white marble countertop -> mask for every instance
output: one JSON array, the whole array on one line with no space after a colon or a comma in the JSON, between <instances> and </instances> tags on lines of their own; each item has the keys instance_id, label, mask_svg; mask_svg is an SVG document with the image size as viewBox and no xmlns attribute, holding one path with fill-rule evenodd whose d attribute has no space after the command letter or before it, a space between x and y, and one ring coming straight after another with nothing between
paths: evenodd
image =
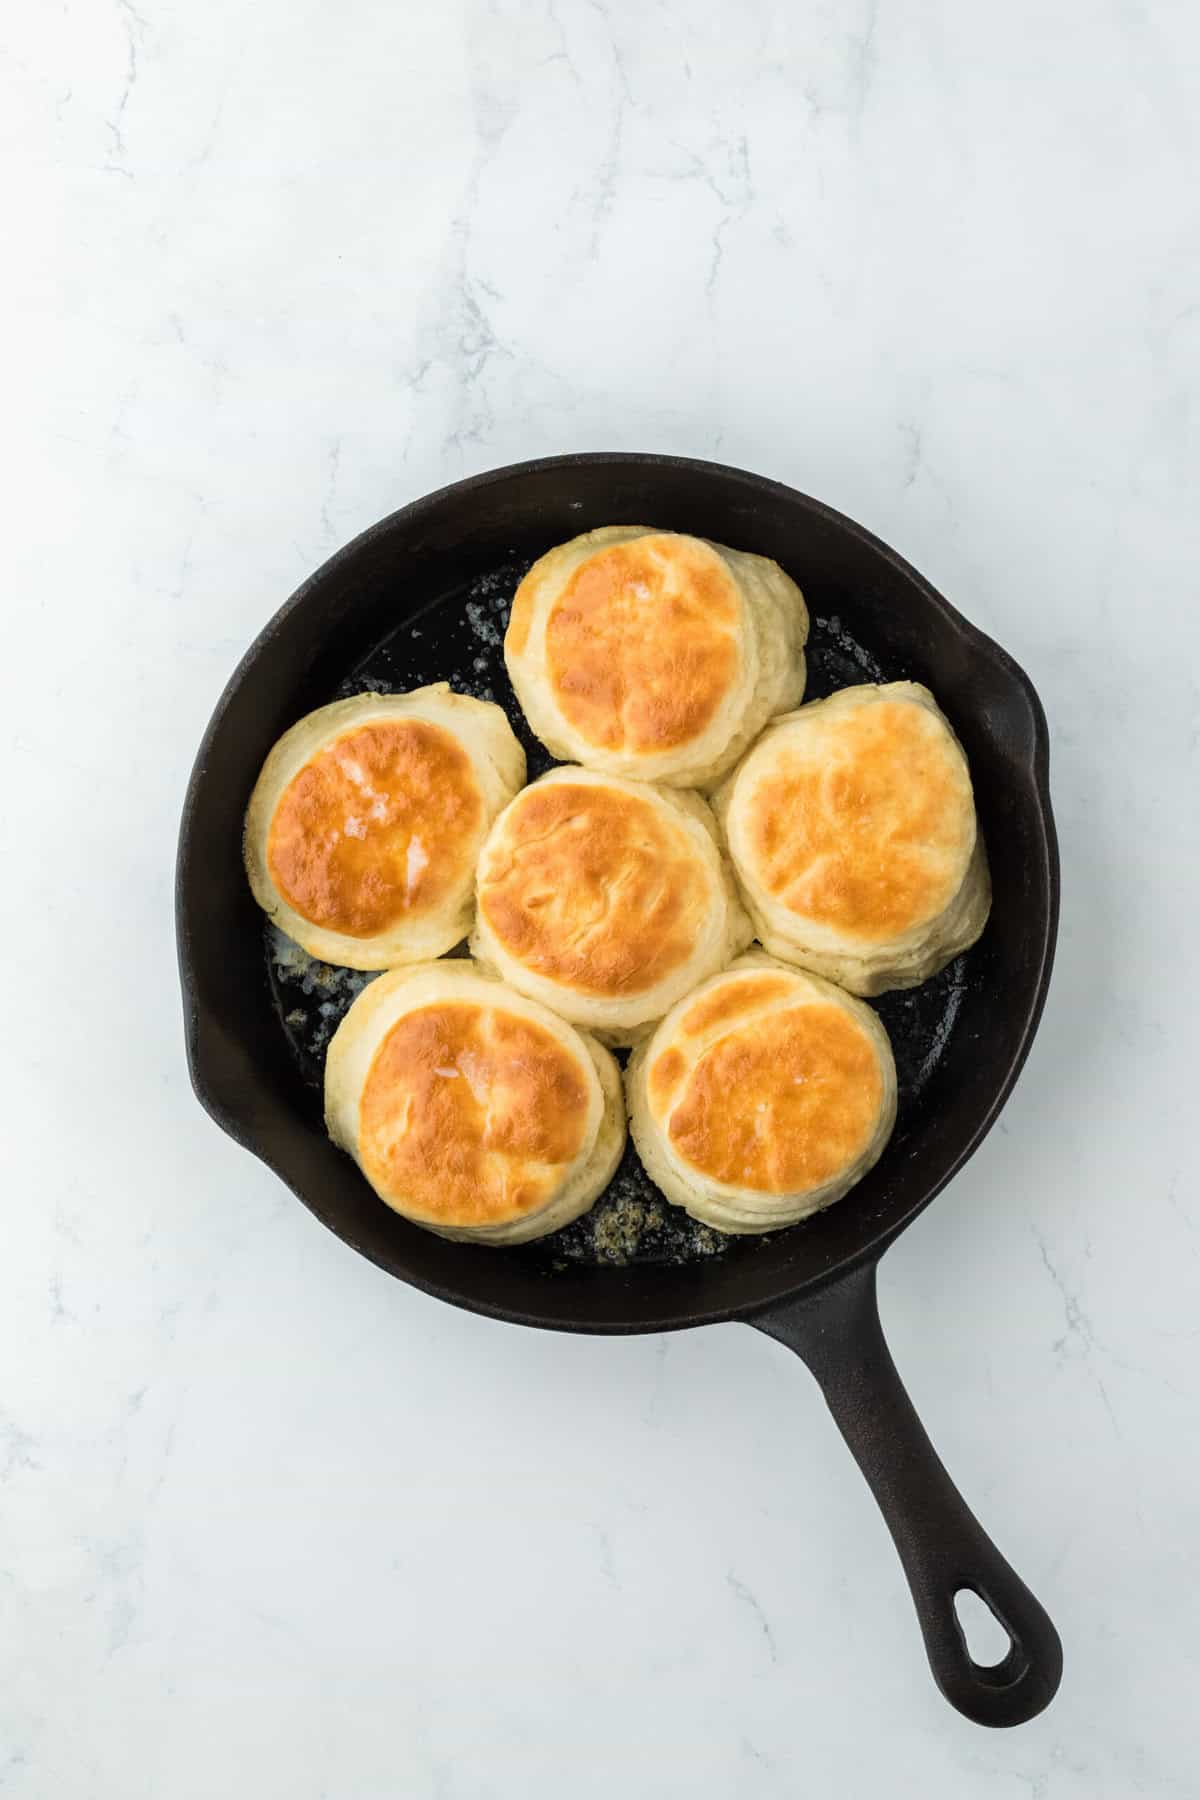
<instances>
[{"instance_id":1,"label":"white marble countertop","mask_svg":"<svg viewBox=\"0 0 1200 1800\"><path fill-rule=\"evenodd\" d=\"M3 285L9 566L3 612L5 1235L0 1271L0 1786L4 1800L370 1800L921 1795L921 1800L1167 1800L1200 1792L1196 1715L1200 1441L1200 1207L1196 1182L1200 376L1200 21L1186 2L961 7L948 0L651 5L625 0L68 3L11 10L2 37L4 139L14 223ZM585 447L679 451L745 465L817 494L881 533L1030 669L1051 717L1065 897L1058 967L1038 1045L1000 1129L884 1262L884 1318L916 1403L965 1493L1060 1624L1068 1661L1060 1698L1034 1725L990 1735L956 1717L932 1688L893 1548L808 1379L782 1349L738 1326L658 1340L562 1340L465 1317L402 1287L350 1253L200 1113L184 1072L170 914L174 836L187 769L208 714L241 649L304 574L361 527L432 486L505 461Z\"/></svg>"}]
</instances>

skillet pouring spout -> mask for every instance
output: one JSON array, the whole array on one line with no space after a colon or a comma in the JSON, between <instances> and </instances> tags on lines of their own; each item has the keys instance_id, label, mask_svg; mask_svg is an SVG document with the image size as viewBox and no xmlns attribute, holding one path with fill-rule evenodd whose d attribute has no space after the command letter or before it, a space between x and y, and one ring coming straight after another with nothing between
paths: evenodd
<instances>
[{"instance_id":1,"label":"skillet pouring spout","mask_svg":"<svg viewBox=\"0 0 1200 1800\"><path fill-rule=\"evenodd\" d=\"M948 1702L976 1724L1008 1728L1031 1720L1051 1702L1060 1683L1063 1659L1060 1638L1045 1610L993 1544L956 1489L924 1429L897 1372L882 1331L876 1296L876 1263L872 1260L802 1303L772 1308L747 1322L796 1351L815 1377L834 1419L870 1487L897 1548L912 1595L934 1679ZM979 1596L1009 1637L1009 1651L998 1664L983 1667L972 1659L955 1611L955 1597L965 1589Z\"/></svg>"}]
</instances>

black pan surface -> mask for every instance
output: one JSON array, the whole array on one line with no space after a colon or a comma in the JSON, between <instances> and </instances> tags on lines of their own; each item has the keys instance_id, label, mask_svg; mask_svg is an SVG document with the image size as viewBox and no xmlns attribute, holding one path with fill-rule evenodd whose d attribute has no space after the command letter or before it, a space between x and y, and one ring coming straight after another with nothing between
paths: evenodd
<instances>
[{"instance_id":1,"label":"black pan surface","mask_svg":"<svg viewBox=\"0 0 1200 1800\"><path fill-rule=\"evenodd\" d=\"M877 538L822 504L756 475L690 459L618 454L552 458L476 476L405 507L345 547L309 579L266 627L229 682L201 747L185 805L178 864L177 923L189 1062L198 1097L220 1125L275 1170L332 1231L393 1274L451 1302L520 1323L573 1331L658 1331L742 1318L788 1343L809 1362L888 1519L913 1590L934 1674L953 1703L983 1723L1011 1724L1041 1709L1056 1689L1062 1657L1052 1625L958 1499L911 1409L878 1331L873 1282L878 1255L959 1169L992 1125L1023 1063L1045 999L1057 921L1059 869L1048 793L1046 720L1028 676ZM540 1244L506 1250L442 1242L389 1212L323 1132L320 1069L329 1035L364 978L311 963L264 930L240 865L241 818L268 748L297 717L332 698L369 688L405 689L436 678L504 704L529 753L531 777L550 762L513 703L500 652L507 609L524 568L551 545L597 525L629 522L687 531L776 558L802 587L813 619L807 698L859 680L917 679L930 685L967 750L992 867L994 910L981 943L923 988L875 1001L896 1049L902 1099L896 1133L878 1166L843 1202L803 1224L763 1238L727 1238L665 1207L631 1152L593 1215ZM968 1657L951 1603L964 1585L980 1592L1009 1631L1013 1648L996 1671L981 1671Z\"/></svg>"}]
</instances>

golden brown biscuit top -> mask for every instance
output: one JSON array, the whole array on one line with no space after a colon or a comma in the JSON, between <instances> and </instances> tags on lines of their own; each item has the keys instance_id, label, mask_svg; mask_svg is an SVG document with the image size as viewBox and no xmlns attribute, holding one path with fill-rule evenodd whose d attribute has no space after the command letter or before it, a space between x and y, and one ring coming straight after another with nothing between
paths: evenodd
<instances>
[{"instance_id":1,"label":"golden brown biscuit top","mask_svg":"<svg viewBox=\"0 0 1200 1800\"><path fill-rule=\"evenodd\" d=\"M706 871L687 833L641 795L615 786L563 781L532 785L509 809L500 834L489 846L479 873L479 911L503 948L535 974L589 994L616 998L653 989L691 955L713 899Z\"/></svg>"},{"instance_id":2,"label":"golden brown biscuit top","mask_svg":"<svg viewBox=\"0 0 1200 1800\"><path fill-rule=\"evenodd\" d=\"M403 1211L446 1226L492 1226L520 1219L549 1201L582 1148L590 1093L581 1063L547 1028L501 1007L460 1001L429 1004L401 1017L375 1051L359 1106L359 1152L364 1173L379 1193Z\"/></svg>"},{"instance_id":3,"label":"golden brown biscuit top","mask_svg":"<svg viewBox=\"0 0 1200 1800\"><path fill-rule=\"evenodd\" d=\"M680 1022L679 1035L684 1041L700 1039L716 1026L735 1023L750 1007L762 1008L786 997L796 985L788 974L755 973L733 974L701 996L690 1006Z\"/></svg>"},{"instance_id":4,"label":"golden brown biscuit top","mask_svg":"<svg viewBox=\"0 0 1200 1800\"><path fill-rule=\"evenodd\" d=\"M353 728L316 753L290 782L272 816L267 849L268 871L277 890L293 909L312 924L356 938L378 936L406 916L430 910L467 876L484 819L483 800L468 756L448 730L418 718L397 718Z\"/></svg>"},{"instance_id":5,"label":"golden brown biscuit top","mask_svg":"<svg viewBox=\"0 0 1200 1800\"><path fill-rule=\"evenodd\" d=\"M863 941L893 938L938 916L960 886L974 841L972 792L965 762L939 719L918 703L881 700L813 723L770 747L766 773L754 783L747 800L744 830L754 876L771 896L797 914Z\"/></svg>"},{"instance_id":6,"label":"golden brown biscuit top","mask_svg":"<svg viewBox=\"0 0 1200 1800\"><path fill-rule=\"evenodd\" d=\"M550 611L545 634L546 669L559 711L588 743L615 752L654 753L688 743L706 729L738 674L739 654L736 637L741 615L738 591L724 559L698 539L670 534L650 534L598 550L577 567ZM520 594L513 615L521 626Z\"/></svg>"},{"instance_id":7,"label":"golden brown biscuit top","mask_svg":"<svg viewBox=\"0 0 1200 1800\"><path fill-rule=\"evenodd\" d=\"M664 1120L670 1145L682 1160L713 1181L766 1193L802 1194L820 1188L862 1156L878 1123L884 1087L877 1051L862 1027L839 1005L824 1000L760 1014L761 983L741 1001L754 1015L717 1038L692 1065L676 1045L668 1045L646 1072L651 1109ZM686 1014L680 1023L680 1038L690 1036Z\"/></svg>"}]
</instances>

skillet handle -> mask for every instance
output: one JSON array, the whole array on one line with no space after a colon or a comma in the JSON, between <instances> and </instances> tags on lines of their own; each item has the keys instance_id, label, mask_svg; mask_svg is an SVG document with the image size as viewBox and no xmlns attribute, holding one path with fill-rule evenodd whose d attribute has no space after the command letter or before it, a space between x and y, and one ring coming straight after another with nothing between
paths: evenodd
<instances>
[{"instance_id":1,"label":"skillet handle","mask_svg":"<svg viewBox=\"0 0 1200 1800\"><path fill-rule=\"evenodd\" d=\"M873 1262L798 1305L776 1309L747 1321L797 1352L814 1374L835 1420L872 1491L895 1542L911 1590L934 1679L951 1706L978 1724L1000 1727L1025 1723L1046 1708L1058 1688L1062 1669L1062 1646L1052 1621L986 1535L956 1489L929 1440L896 1371L882 1331L877 1307L875 1266ZM973 1662L955 1612L955 1595L966 1588L983 1600L1011 1639L1008 1653L999 1664L987 1668Z\"/></svg>"}]
</instances>

